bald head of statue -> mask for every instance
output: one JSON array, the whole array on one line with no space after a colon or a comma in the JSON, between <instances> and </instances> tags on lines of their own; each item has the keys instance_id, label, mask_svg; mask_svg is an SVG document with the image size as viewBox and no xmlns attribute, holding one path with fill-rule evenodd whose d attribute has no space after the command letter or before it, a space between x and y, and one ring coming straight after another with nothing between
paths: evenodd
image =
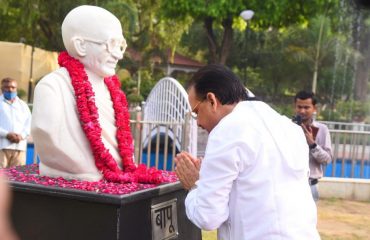
<instances>
[{"instance_id":1,"label":"bald head of statue","mask_svg":"<svg viewBox=\"0 0 370 240\"><path fill-rule=\"evenodd\" d=\"M125 50L127 45L122 33L122 29L120 21L110 12L100 7L94 6L84 5L75 8L70 11L65 18L62 24L62 34L64 45L69 55L79 60L85 67L85 69L99 77L107 77L115 74L115 70L118 60L122 59Z\"/></svg>"}]
</instances>

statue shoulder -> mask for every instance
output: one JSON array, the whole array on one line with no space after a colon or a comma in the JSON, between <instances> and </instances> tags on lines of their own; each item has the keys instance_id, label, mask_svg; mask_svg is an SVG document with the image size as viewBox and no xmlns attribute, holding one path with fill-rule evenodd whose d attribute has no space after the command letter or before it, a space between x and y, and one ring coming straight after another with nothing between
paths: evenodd
<instances>
[{"instance_id":1,"label":"statue shoulder","mask_svg":"<svg viewBox=\"0 0 370 240\"><path fill-rule=\"evenodd\" d=\"M58 88L64 85L70 86L70 78L68 72L65 68L58 68L58 69L46 75L38 81L37 85L36 83L36 88L46 87L51 88Z\"/></svg>"}]
</instances>

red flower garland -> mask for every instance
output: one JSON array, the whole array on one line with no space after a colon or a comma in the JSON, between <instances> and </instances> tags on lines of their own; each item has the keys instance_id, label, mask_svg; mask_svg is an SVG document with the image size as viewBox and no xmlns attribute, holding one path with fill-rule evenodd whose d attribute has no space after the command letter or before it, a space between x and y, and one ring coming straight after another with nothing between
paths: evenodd
<instances>
[{"instance_id":1,"label":"red flower garland","mask_svg":"<svg viewBox=\"0 0 370 240\"><path fill-rule=\"evenodd\" d=\"M66 52L63 52L59 55L58 62L61 67L65 67L69 73L71 79L71 83L75 91L76 103L81 125L91 147L95 161L95 165L101 172L107 181L122 183L134 182L147 183L162 183L164 180L161 171L154 168L147 169L145 165L141 164L137 168L133 161L133 141L129 124L129 117L128 106L125 94L120 89L120 83L116 75L103 79L109 91L113 103L113 107L115 114L115 123L117 128L116 137L118 144L119 154L122 159L122 170L119 168L117 163L110 153L105 147L101 139L101 134L102 130L100 125L98 111L95 102L95 95L90 82L84 68L83 64L76 59L72 57Z\"/></svg>"}]
</instances>

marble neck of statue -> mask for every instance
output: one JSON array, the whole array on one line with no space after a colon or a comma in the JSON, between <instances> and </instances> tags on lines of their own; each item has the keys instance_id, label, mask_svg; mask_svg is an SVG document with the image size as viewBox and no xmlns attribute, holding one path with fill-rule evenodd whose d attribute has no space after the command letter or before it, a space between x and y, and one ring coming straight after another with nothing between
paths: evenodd
<instances>
[{"instance_id":1,"label":"marble neck of statue","mask_svg":"<svg viewBox=\"0 0 370 240\"><path fill-rule=\"evenodd\" d=\"M88 77L88 79L93 86L105 86L104 79L105 78L98 75L92 71L90 70L85 68L85 71Z\"/></svg>"}]
</instances>

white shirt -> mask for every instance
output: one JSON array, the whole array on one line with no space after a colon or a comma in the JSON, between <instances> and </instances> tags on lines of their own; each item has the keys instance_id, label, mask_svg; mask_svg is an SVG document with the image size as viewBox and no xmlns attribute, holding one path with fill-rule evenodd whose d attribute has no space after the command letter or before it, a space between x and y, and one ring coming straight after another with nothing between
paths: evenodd
<instances>
[{"instance_id":1,"label":"white shirt","mask_svg":"<svg viewBox=\"0 0 370 240\"><path fill-rule=\"evenodd\" d=\"M233 111L222 119L209 135L205 156L202 162L199 179L194 190L190 191L185 200L186 212L189 219L200 228L207 230L213 230L218 228L218 238L223 240L272 239L312 240L320 238L316 228L317 218L316 206L312 198L308 181L309 165L307 144L302 130L289 119L280 115L263 102L255 101L246 101L237 104Z\"/></svg>"},{"instance_id":2,"label":"white shirt","mask_svg":"<svg viewBox=\"0 0 370 240\"><path fill-rule=\"evenodd\" d=\"M26 151L27 145L27 138L30 134L31 118L31 114L29 108L26 103L17 97L12 103L6 100L3 95L0 95L0 149L6 149ZM18 143L13 143L9 141L6 137L9 132L13 132L21 135L23 139Z\"/></svg>"},{"instance_id":3,"label":"white shirt","mask_svg":"<svg viewBox=\"0 0 370 240\"><path fill-rule=\"evenodd\" d=\"M81 126L76 105L75 95L68 72L65 68L61 68L47 75L36 85L34 99L32 129L32 135L36 150L40 158L40 174L55 177L63 177L69 179L78 179L90 181L96 181L101 179L102 175L96 166L90 145ZM104 144L118 164L121 167L121 159L118 152L118 144L116 138L116 130L113 105L109 92L105 84L103 79L89 79L95 93L95 102L98 109L99 120L102 130L101 138Z\"/></svg>"}]
</instances>

